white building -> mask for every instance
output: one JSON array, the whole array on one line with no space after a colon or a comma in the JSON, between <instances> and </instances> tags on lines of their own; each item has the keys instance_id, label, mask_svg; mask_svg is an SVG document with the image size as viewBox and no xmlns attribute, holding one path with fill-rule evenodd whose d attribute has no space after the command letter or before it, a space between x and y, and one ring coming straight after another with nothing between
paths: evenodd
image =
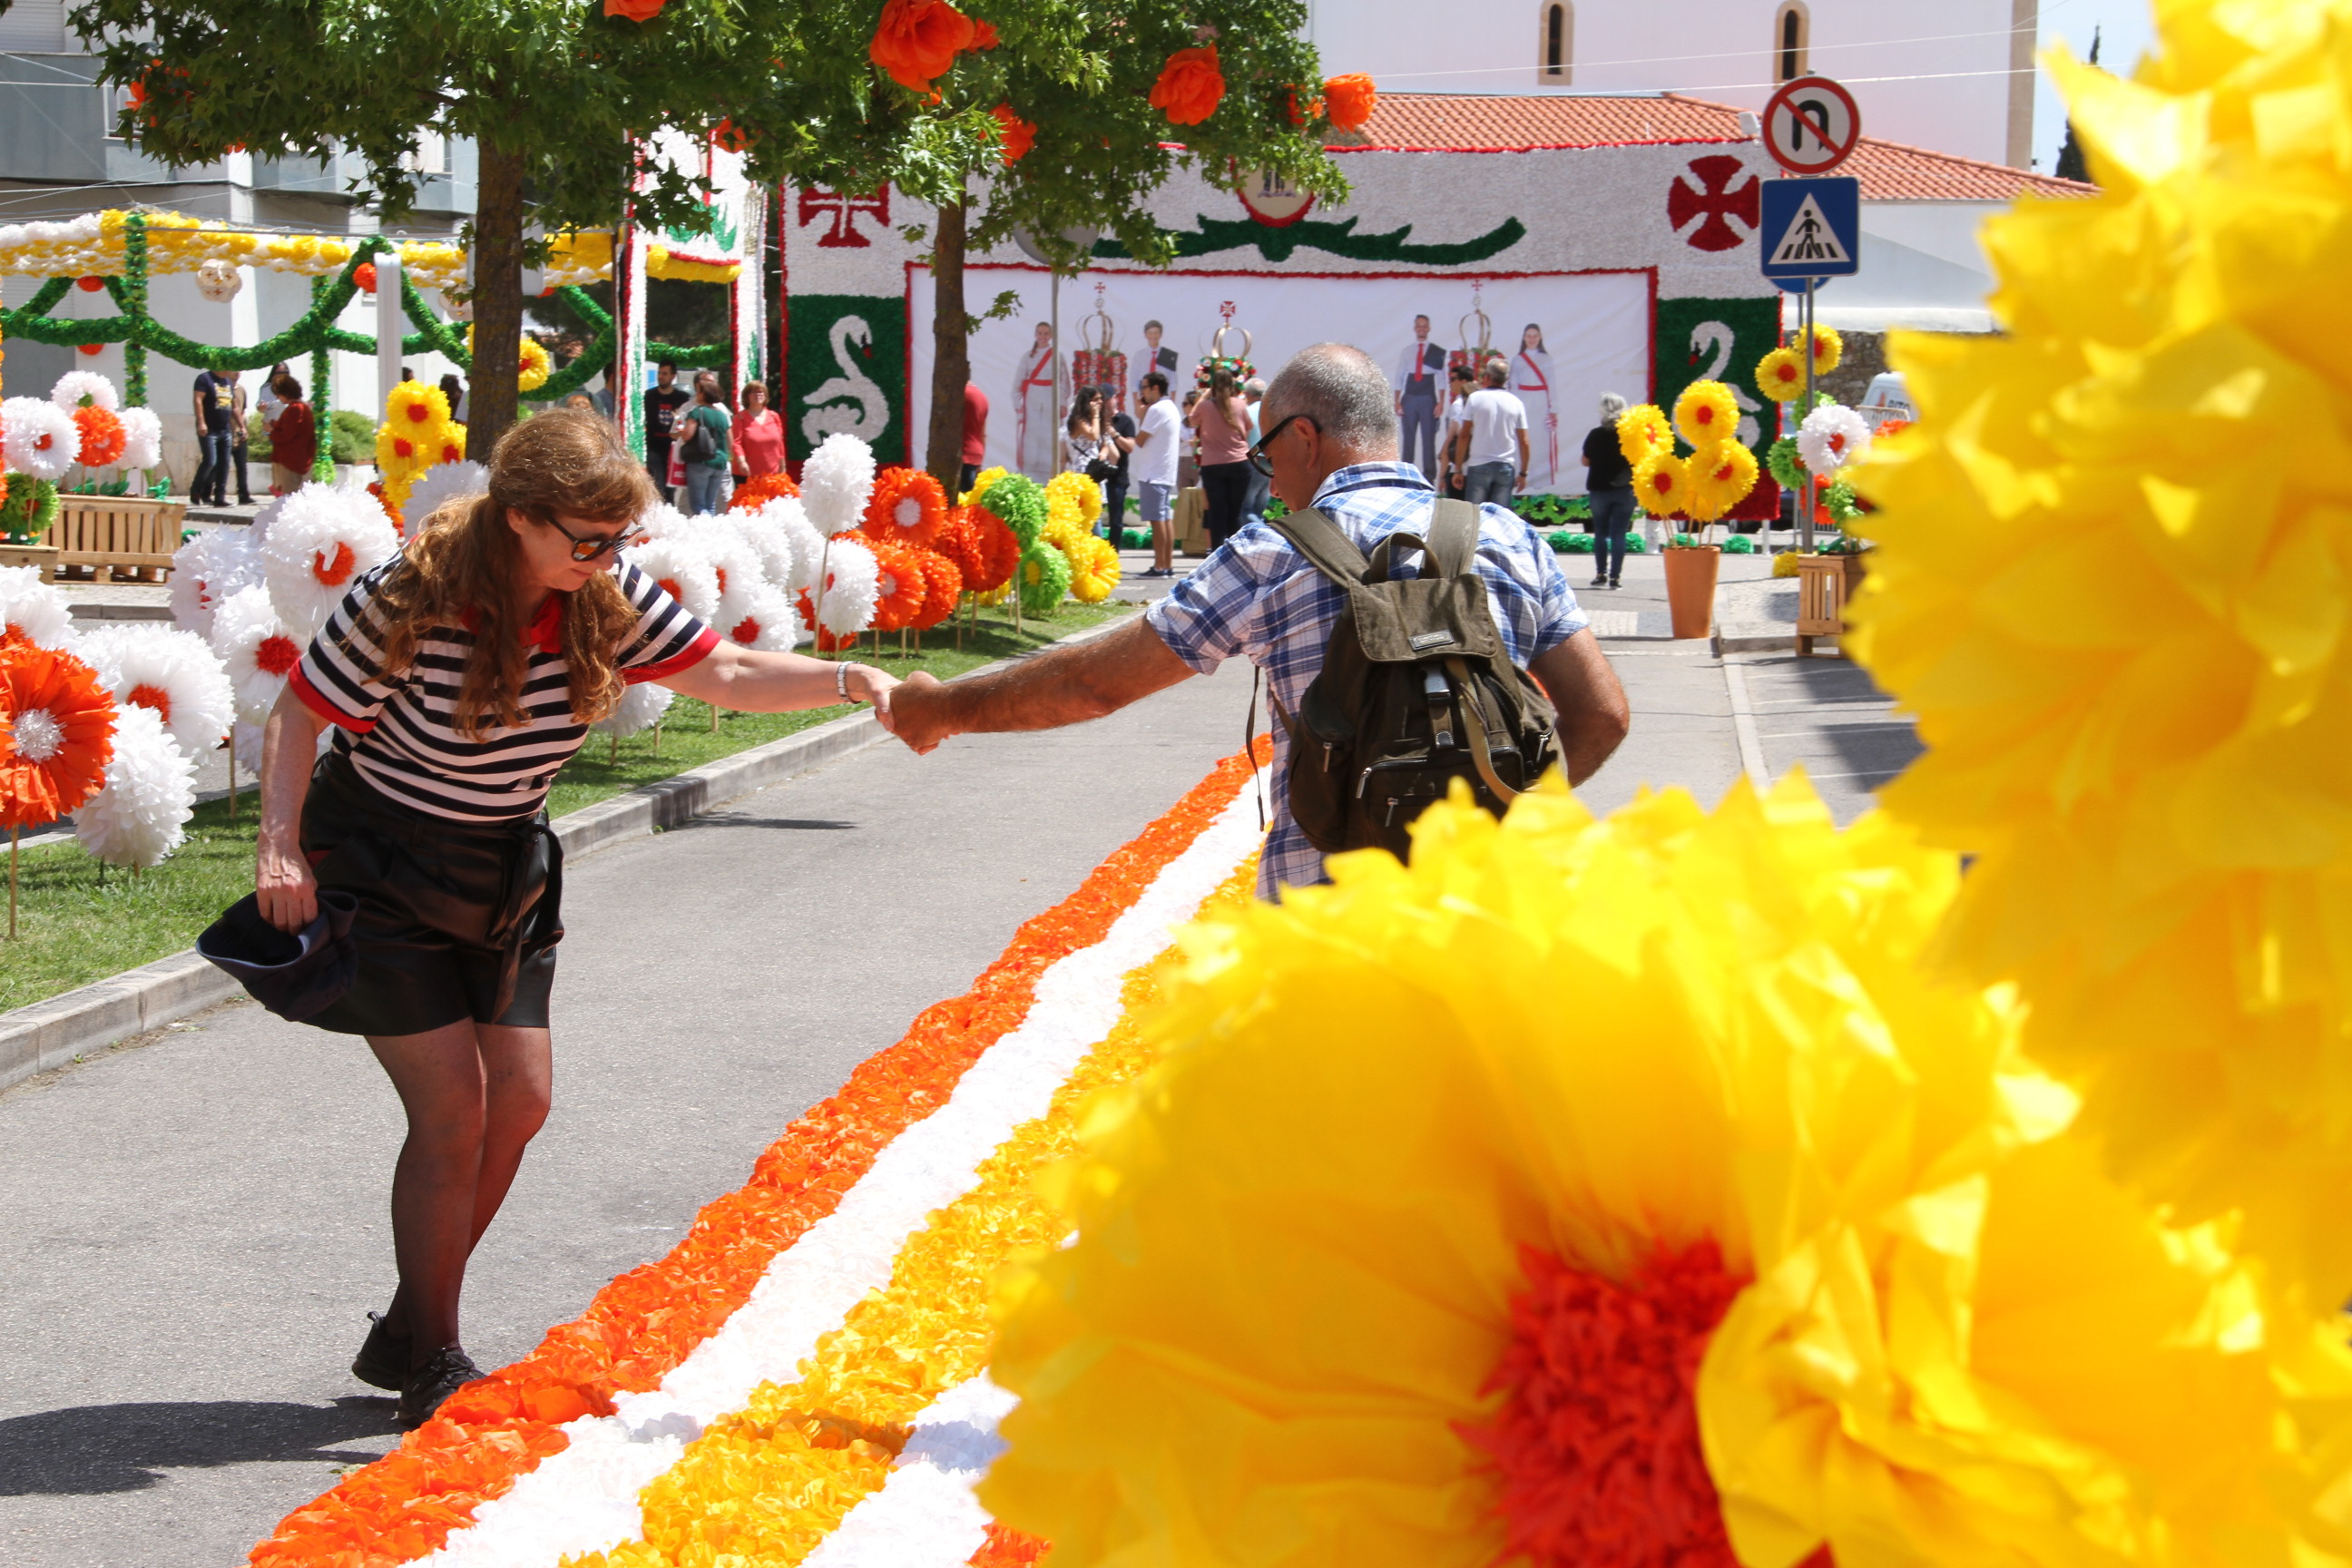
<instances>
[{"instance_id":1,"label":"white building","mask_svg":"<svg viewBox=\"0 0 2352 1568\"><path fill-rule=\"evenodd\" d=\"M1934 6L1897 0L1307 0L1307 35L1328 73L1368 72L1383 92L1468 95L1671 91L1754 111L1781 82L1810 73L1835 78L1853 90L1872 137L1986 163L2029 168L2032 143L2038 0L1945 0Z\"/></svg>"}]
</instances>

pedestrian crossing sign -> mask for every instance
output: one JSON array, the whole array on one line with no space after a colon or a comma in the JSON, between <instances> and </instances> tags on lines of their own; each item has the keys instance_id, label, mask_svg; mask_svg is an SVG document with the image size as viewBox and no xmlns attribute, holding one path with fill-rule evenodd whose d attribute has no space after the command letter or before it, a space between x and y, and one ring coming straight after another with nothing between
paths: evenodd
<instances>
[{"instance_id":1,"label":"pedestrian crossing sign","mask_svg":"<svg viewBox=\"0 0 2352 1568\"><path fill-rule=\"evenodd\" d=\"M1849 176L1770 180L1762 183L1759 233L1761 269L1764 278L1788 285L1859 272L1859 181Z\"/></svg>"}]
</instances>

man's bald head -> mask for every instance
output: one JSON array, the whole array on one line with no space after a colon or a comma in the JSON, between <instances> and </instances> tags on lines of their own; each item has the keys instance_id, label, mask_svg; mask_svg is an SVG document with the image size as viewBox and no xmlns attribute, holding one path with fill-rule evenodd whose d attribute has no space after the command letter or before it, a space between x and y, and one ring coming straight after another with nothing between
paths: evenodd
<instances>
[{"instance_id":1,"label":"man's bald head","mask_svg":"<svg viewBox=\"0 0 2352 1568\"><path fill-rule=\"evenodd\" d=\"M1303 414L1314 422L1324 445L1346 463L1394 460L1399 453L1399 433L1390 383L1379 365L1362 351L1339 342L1316 343L1294 355L1276 375L1265 394L1259 427L1269 432L1280 422Z\"/></svg>"}]
</instances>

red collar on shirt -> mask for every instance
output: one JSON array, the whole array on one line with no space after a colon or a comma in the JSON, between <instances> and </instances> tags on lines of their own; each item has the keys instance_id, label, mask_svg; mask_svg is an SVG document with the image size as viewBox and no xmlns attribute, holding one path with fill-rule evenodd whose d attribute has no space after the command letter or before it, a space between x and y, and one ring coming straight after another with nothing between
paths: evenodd
<instances>
[{"instance_id":1,"label":"red collar on shirt","mask_svg":"<svg viewBox=\"0 0 2352 1568\"><path fill-rule=\"evenodd\" d=\"M541 652L558 655L562 651L561 624L562 595L551 592L525 630L525 638ZM477 610L468 607L461 617L467 630L478 634L480 627L480 616Z\"/></svg>"}]
</instances>

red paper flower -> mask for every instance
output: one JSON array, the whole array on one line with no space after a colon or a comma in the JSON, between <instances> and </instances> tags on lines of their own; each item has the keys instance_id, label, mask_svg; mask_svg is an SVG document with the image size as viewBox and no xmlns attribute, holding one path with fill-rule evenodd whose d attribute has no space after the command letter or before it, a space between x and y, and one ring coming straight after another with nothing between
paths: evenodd
<instances>
[{"instance_id":1,"label":"red paper flower","mask_svg":"<svg viewBox=\"0 0 2352 1568\"><path fill-rule=\"evenodd\" d=\"M1352 132L1360 129L1368 123L1378 100L1373 79L1364 73L1350 73L1328 79L1324 84L1324 94L1330 123L1337 130Z\"/></svg>"},{"instance_id":2,"label":"red paper flower","mask_svg":"<svg viewBox=\"0 0 2352 1568\"><path fill-rule=\"evenodd\" d=\"M125 452L127 434L120 417L113 412L94 404L71 409L70 416L79 431L79 460L87 467L105 467L116 463Z\"/></svg>"},{"instance_id":3,"label":"red paper flower","mask_svg":"<svg viewBox=\"0 0 2352 1568\"><path fill-rule=\"evenodd\" d=\"M378 275L376 268L373 261L362 261L352 271L352 279L362 290L372 294L376 290Z\"/></svg>"},{"instance_id":4,"label":"red paper flower","mask_svg":"<svg viewBox=\"0 0 2352 1568\"><path fill-rule=\"evenodd\" d=\"M887 0L869 47L869 59L901 85L918 92L929 93L933 79L947 73L958 54L971 47L977 32L972 21L945 0Z\"/></svg>"},{"instance_id":5,"label":"red paper flower","mask_svg":"<svg viewBox=\"0 0 2352 1568\"><path fill-rule=\"evenodd\" d=\"M1036 125L1019 117L1008 104L999 104L992 111L999 126L1003 163L1007 168L1015 163L1033 148L1037 132Z\"/></svg>"},{"instance_id":6,"label":"red paper flower","mask_svg":"<svg viewBox=\"0 0 2352 1568\"><path fill-rule=\"evenodd\" d=\"M85 343L77 345L78 352L85 356L95 357L103 353L103 345L96 343Z\"/></svg>"},{"instance_id":7,"label":"red paper flower","mask_svg":"<svg viewBox=\"0 0 2352 1568\"><path fill-rule=\"evenodd\" d=\"M76 810L102 786L115 723L115 703L89 665L70 655L16 641L0 647L0 829L41 826Z\"/></svg>"},{"instance_id":8,"label":"red paper flower","mask_svg":"<svg viewBox=\"0 0 2352 1568\"><path fill-rule=\"evenodd\" d=\"M964 591L990 593L1009 582L1019 560L1018 539L1003 521L982 507L957 508L934 541L932 548L958 568Z\"/></svg>"},{"instance_id":9,"label":"red paper flower","mask_svg":"<svg viewBox=\"0 0 2352 1568\"><path fill-rule=\"evenodd\" d=\"M98 292L104 289L104 279L95 275L86 275L77 279L77 286L85 292Z\"/></svg>"},{"instance_id":10,"label":"red paper flower","mask_svg":"<svg viewBox=\"0 0 2352 1568\"><path fill-rule=\"evenodd\" d=\"M740 154L749 153L752 139L749 133L734 126L730 119L723 119L712 133L713 143L722 150Z\"/></svg>"},{"instance_id":11,"label":"red paper flower","mask_svg":"<svg viewBox=\"0 0 2352 1568\"><path fill-rule=\"evenodd\" d=\"M604 0L603 14L608 17L619 16L642 25L654 19L662 9L665 0Z\"/></svg>"},{"instance_id":12,"label":"red paper flower","mask_svg":"<svg viewBox=\"0 0 2352 1568\"><path fill-rule=\"evenodd\" d=\"M1152 107L1161 109L1171 123L1181 126L1200 124L1213 115L1226 90L1214 43L1177 51L1168 58L1148 99Z\"/></svg>"},{"instance_id":13,"label":"red paper flower","mask_svg":"<svg viewBox=\"0 0 2352 1568\"><path fill-rule=\"evenodd\" d=\"M974 37L970 47L975 52L991 50L998 47L1001 40L997 30L992 23L983 19L974 19Z\"/></svg>"}]
</instances>

